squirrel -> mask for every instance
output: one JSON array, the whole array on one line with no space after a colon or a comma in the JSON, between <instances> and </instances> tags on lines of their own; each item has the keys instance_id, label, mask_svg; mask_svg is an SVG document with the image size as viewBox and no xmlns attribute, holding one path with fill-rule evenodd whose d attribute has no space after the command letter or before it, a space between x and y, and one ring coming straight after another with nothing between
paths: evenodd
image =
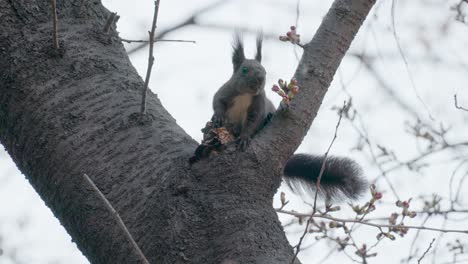
<instances>
[{"instance_id":1,"label":"squirrel","mask_svg":"<svg viewBox=\"0 0 468 264\"><path fill-rule=\"evenodd\" d=\"M262 53L262 34L257 35L256 46L256 54L254 59L246 59L244 52L244 45L240 35L236 33L234 38L232 59L233 67L233 73L231 77L215 94L213 100L213 107L214 113L212 120L214 127L226 127L237 141L238 147L242 152L248 147L250 139L266 124L276 110L273 104L266 96L264 87L266 74L265 68L261 65ZM362 176L362 169L357 163L350 159L337 157L328 157L325 164L325 168L320 183L320 193L324 195L327 200L356 199L366 190L367 182ZM283 172L284 180L294 192L314 191L324 158L307 154L295 154L286 163Z\"/></svg>"}]
</instances>

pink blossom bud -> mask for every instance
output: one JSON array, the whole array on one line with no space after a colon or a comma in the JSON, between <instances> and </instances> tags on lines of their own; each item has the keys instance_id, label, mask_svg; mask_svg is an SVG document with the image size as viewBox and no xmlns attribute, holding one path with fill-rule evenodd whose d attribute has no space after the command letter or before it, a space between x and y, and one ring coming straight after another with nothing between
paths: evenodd
<instances>
[{"instance_id":1,"label":"pink blossom bud","mask_svg":"<svg viewBox=\"0 0 468 264\"><path fill-rule=\"evenodd\" d=\"M273 84L272 91L277 92L280 90L279 86L275 84L274 86Z\"/></svg>"},{"instance_id":2,"label":"pink blossom bud","mask_svg":"<svg viewBox=\"0 0 468 264\"><path fill-rule=\"evenodd\" d=\"M389 219L389 223L392 225L395 225L396 223L397 217L398 219L398 214L396 213L392 213Z\"/></svg>"},{"instance_id":3,"label":"pink blossom bud","mask_svg":"<svg viewBox=\"0 0 468 264\"><path fill-rule=\"evenodd\" d=\"M381 192L375 192L373 196L374 199L377 200L381 199L383 195L382 194Z\"/></svg>"},{"instance_id":4,"label":"pink blossom bud","mask_svg":"<svg viewBox=\"0 0 468 264\"><path fill-rule=\"evenodd\" d=\"M295 29L296 31L296 27L295 26L291 26L290 29L294 31Z\"/></svg>"}]
</instances>

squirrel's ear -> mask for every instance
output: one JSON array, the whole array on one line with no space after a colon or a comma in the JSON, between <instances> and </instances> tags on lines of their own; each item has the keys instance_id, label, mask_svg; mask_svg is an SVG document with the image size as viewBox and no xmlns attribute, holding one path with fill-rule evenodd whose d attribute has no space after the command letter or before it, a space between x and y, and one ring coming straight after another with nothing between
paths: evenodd
<instances>
[{"instance_id":1,"label":"squirrel's ear","mask_svg":"<svg viewBox=\"0 0 468 264\"><path fill-rule=\"evenodd\" d=\"M257 52L256 50L255 60L258 60L256 61L261 62L262 56L262 46L263 36L263 32L260 32L257 36L256 42L256 46Z\"/></svg>"},{"instance_id":2,"label":"squirrel's ear","mask_svg":"<svg viewBox=\"0 0 468 264\"><path fill-rule=\"evenodd\" d=\"M237 70L245 59L244 51L244 47L243 43L242 38L239 32L236 32L234 37L233 46L233 52L232 59L234 70L234 72L237 71Z\"/></svg>"}]
</instances>

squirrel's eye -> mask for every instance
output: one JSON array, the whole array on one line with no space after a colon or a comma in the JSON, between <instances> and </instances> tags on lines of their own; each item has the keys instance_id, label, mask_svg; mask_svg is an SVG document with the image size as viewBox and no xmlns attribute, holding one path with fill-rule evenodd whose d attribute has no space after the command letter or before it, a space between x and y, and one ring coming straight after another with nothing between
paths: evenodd
<instances>
[{"instance_id":1,"label":"squirrel's eye","mask_svg":"<svg viewBox=\"0 0 468 264\"><path fill-rule=\"evenodd\" d=\"M249 72L249 68L248 67L244 67L243 66L242 71L243 74L247 74Z\"/></svg>"}]
</instances>

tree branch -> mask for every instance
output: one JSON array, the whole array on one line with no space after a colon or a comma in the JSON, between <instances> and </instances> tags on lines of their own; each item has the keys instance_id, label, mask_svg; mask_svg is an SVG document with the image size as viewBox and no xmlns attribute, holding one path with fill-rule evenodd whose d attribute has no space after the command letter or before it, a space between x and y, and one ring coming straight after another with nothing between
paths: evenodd
<instances>
[{"instance_id":1,"label":"tree branch","mask_svg":"<svg viewBox=\"0 0 468 264\"><path fill-rule=\"evenodd\" d=\"M162 31L158 33L158 37L157 37L156 41L157 43L159 39L163 39L166 35L171 33L184 27L197 24L197 18L204 14L205 13L217 8L218 7L222 5L226 4L232 0L218 0L204 7L199 9L196 11L191 15L185 19L178 23L177 23L170 27L162 30ZM149 43L142 43L128 51L128 54L131 54L140 50L146 47Z\"/></svg>"},{"instance_id":2,"label":"tree branch","mask_svg":"<svg viewBox=\"0 0 468 264\"><path fill-rule=\"evenodd\" d=\"M468 111L468 109L463 107L458 104L457 96L458 95L454 94L454 102L455 108L465 111Z\"/></svg>"},{"instance_id":3,"label":"tree branch","mask_svg":"<svg viewBox=\"0 0 468 264\"><path fill-rule=\"evenodd\" d=\"M83 14L77 14L75 1L65 0L60 2L60 13L68 18L61 21L60 32L64 57L50 52L51 40L51 14L49 1L1 2L0 17L6 18L0 24L0 31L5 33L0 44L0 141L20 169L73 239L82 253L93 263L141 263L141 257L133 250L124 234L98 195L93 192L82 175L86 172L118 212L148 260L154 263L177 263L169 252L174 252L180 234L167 228L167 224L160 221L182 221L182 216L169 213L177 196L172 195L176 183L187 174L186 161L196 146L196 142L188 136L162 106L158 98L149 90L147 100L147 114L143 120L139 118L141 93L144 83L129 60L127 54L116 33L111 31L103 38L102 30L110 13L99 3L83 8ZM22 14L35 14L26 18L14 12L16 8Z\"/></svg>"},{"instance_id":4,"label":"tree branch","mask_svg":"<svg viewBox=\"0 0 468 264\"><path fill-rule=\"evenodd\" d=\"M291 260L291 264L293 264L299 253L301 249L301 245L306 235L309 231L309 226L313 218L317 211L317 205L318 195L320 188L320 182L324 172L326 163L327 162L327 158L331 149L331 148L337 137L338 129L340 125L344 109L346 107L346 103L345 101L343 107L341 110L339 114L339 118L335 128L335 132L333 137L325 154L324 153L324 157L320 170L316 186L316 190L314 198L313 208L313 212L312 213L308 218L304 231L297 245L296 246L296 251L292 261ZM285 205L286 203L282 204Z\"/></svg>"},{"instance_id":5,"label":"tree branch","mask_svg":"<svg viewBox=\"0 0 468 264\"><path fill-rule=\"evenodd\" d=\"M141 262L145 264L149 264L149 263L145 256L138 245L135 241L133 237L130 233L119 214L114 208L104 195L89 177L87 174L83 174L83 175L86 180L96 193L97 194L99 195L103 202L109 210L114 217L119 226L122 230L136 252L136 254L140 256L141 260Z\"/></svg>"},{"instance_id":6,"label":"tree branch","mask_svg":"<svg viewBox=\"0 0 468 264\"><path fill-rule=\"evenodd\" d=\"M56 50L59 49L58 30L58 21L56 4L56 0L50 0L51 4L52 13L53 17L53 41L54 47Z\"/></svg>"},{"instance_id":7,"label":"tree branch","mask_svg":"<svg viewBox=\"0 0 468 264\"><path fill-rule=\"evenodd\" d=\"M315 218L320 218L342 223L354 223L374 227L379 229L384 228L398 228L403 227L399 225L383 224L379 224L361 220L357 219L346 219L338 218L327 215L317 215L317 214L312 217ZM405 228L412 229L432 231L444 233L455 233L468 234L468 230L451 229L431 228L433 227L418 226L404 225ZM292 215L298 217L310 217L312 214L307 214L290 211L282 210L277 209L277 212Z\"/></svg>"},{"instance_id":8,"label":"tree branch","mask_svg":"<svg viewBox=\"0 0 468 264\"><path fill-rule=\"evenodd\" d=\"M149 48L148 63L146 75L144 85L142 92L141 110L140 111L141 115L146 113L146 100L147 92L151 75L152 69L154 62L154 57L153 50L155 38L155 33L158 15L160 0L156 0L154 3L154 11L152 25L151 29L149 33Z\"/></svg>"},{"instance_id":9,"label":"tree branch","mask_svg":"<svg viewBox=\"0 0 468 264\"><path fill-rule=\"evenodd\" d=\"M289 108L277 111L270 125L261 132L254 143L263 148L266 161L284 164L293 153L302 141L316 115L336 71L351 43L376 0L362 0L356 1L336 0L328 12L312 40L305 45L303 54L295 74L298 84L301 89L298 96L293 99ZM277 153L277 160L271 158L269 153Z\"/></svg>"},{"instance_id":10,"label":"tree branch","mask_svg":"<svg viewBox=\"0 0 468 264\"><path fill-rule=\"evenodd\" d=\"M5 32L0 42L0 140L15 162L76 242L79 248L92 263L140 263L141 257L130 247L127 239L98 195L91 191L82 174L87 173L119 214L148 260L154 263L227 263L233 261L240 263L286 263L295 255L270 202L281 181L277 175L277 166L259 159L251 152L227 152L189 167L187 161L197 144L180 128L155 95L148 91L146 115L140 119L141 88L145 85L131 64L116 32L110 31L103 39L101 30L110 14L101 4L85 6L78 16L75 1L63 0L60 4L60 12L68 17L61 22L61 39L65 41L63 57L53 56L46 51L50 49L50 7L47 1L33 2L29 1L15 2L15 7L0 8L0 16L5 18L0 25L0 32ZM296 76L302 89L300 95L292 103L290 109L277 115L272 124L255 140L262 148L276 151L272 159L285 161L299 144L309 127L338 65L374 2L370 0L337 0L311 43L307 44ZM27 17L14 12L14 8L21 10L21 14L35 14ZM286 147L274 149L284 143Z\"/></svg>"}]
</instances>

